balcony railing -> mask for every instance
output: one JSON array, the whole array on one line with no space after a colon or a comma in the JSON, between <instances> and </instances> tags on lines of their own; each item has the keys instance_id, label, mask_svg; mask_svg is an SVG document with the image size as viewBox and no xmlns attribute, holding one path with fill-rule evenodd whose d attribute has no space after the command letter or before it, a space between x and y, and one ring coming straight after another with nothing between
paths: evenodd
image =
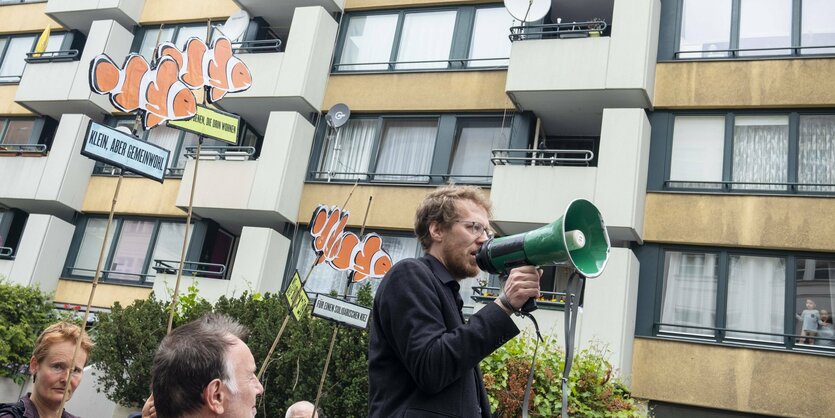
<instances>
[{"instance_id":1,"label":"balcony railing","mask_svg":"<svg viewBox=\"0 0 835 418\"><path fill-rule=\"evenodd\" d=\"M208 263L202 262L184 261L183 267L182 271L184 275L223 279L226 272L226 266L223 264ZM155 259L153 269L159 274L176 274L180 264L179 260L167 260Z\"/></svg>"},{"instance_id":2,"label":"balcony railing","mask_svg":"<svg viewBox=\"0 0 835 418\"><path fill-rule=\"evenodd\" d=\"M827 183L772 182L717 181L698 181L676 180L665 180L664 185L666 190L685 191L711 192L728 193L726 192L740 193L813 193L817 192L830 194L835 192L835 184Z\"/></svg>"},{"instance_id":3,"label":"balcony railing","mask_svg":"<svg viewBox=\"0 0 835 418\"><path fill-rule=\"evenodd\" d=\"M236 53L258 53L281 52L282 41L279 39L270 39L266 40L254 40L238 42L233 44L233 51Z\"/></svg>"},{"instance_id":4,"label":"balcony railing","mask_svg":"<svg viewBox=\"0 0 835 418\"><path fill-rule=\"evenodd\" d=\"M472 70L502 68L507 68L509 57L495 57L493 58L463 58L434 60L404 61L369 62L351 63L335 63L333 66L333 72L377 72L400 71L432 71L460 69ZM469 65L470 63L489 62L491 61L498 61L502 62L492 65ZM344 69L341 67L371 67L374 66L385 66L385 68L372 68ZM445 64L442 66L433 66L421 67L420 64ZM415 67L407 68L397 68L398 65L412 65L417 64Z\"/></svg>"},{"instance_id":5,"label":"balcony railing","mask_svg":"<svg viewBox=\"0 0 835 418\"><path fill-rule=\"evenodd\" d=\"M491 161L494 165L570 165L589 166L594 157L593 151L589 150L544 149L533 150L531 149L493 149Z\"/></svg>"},{"instance_id":6,"label":"balcony railing","mask_svg":"<svg viewBox=\"0 0 835 418\"><path fill-rule=\"evenodd\" d=\"M566 292L560 292L540 291L540 297L536 299L537 306L549 309L564 309ZM480 286L473 286L472 289L474 293L471 297L471 299L477 302L486 303L496 299L502 291L502 289L498 287Z\"/></svg>"},{"instance_id":7,"label":"balcony railing","mask_svg":"<svg viewBox=\"0 0 835 418\"><path fill-rule=\"evenodd\" d=\"M335 181L351 182L358 181L381 183L418 183L445 182L450 179L455 179L457 183L469 183L478 184L489 183L493 175L457 174L404 173L364 172L324 171L310 171L311 180L319 180L328 182Z\"/></svg>"},{"instance_id":8,"label":"balcony railing","mask_svg":"<svg viewBox=\"0 0 835 418\"><path fill-rule=\"evenodd\" d=\"M111 176L116 176L120 175L120 168L101 163L97 163L94 168L93 173L94 175ZM180 178L183 176L184 168L180 167L167 167L164 176L166 178ZM139 177L141 176L128 171L121 173L126 177Z\"/></svg>"},{"instance_id":9,"label":"balcony railing","mask_svg":"<svg viewBox=\"0 0 835 418\"><path fill-rule=\"evenodd\" d=\"M537 24L511 27L509 37L511 41L519 41L529 39L578 38L583 37L606 36L610 33L608 24L604 21L600 20L593 20L592 21L550 24Z\"/></svg>"},{"instance_id":10,"label":"balcony railing","mask_svg":"<svg viewBox=\"0 0 835 418\"><path fill-rule=\"evenodd\" d=\"M820 46L793 46L754 48L721 49L701 50L692 50L688 51L680 50L674 52L673 59L693 59L704 60L715 59L758 58L769 57L792 56L819 56L818 54L810 53L802 54L803 51L813 51L816 49L829 49L834 51L825 51L819 55L828 54L830 55L835 54L835 45L822 45ZM767 54L771 51L786 51L789 53L783 53ZM762 54L744 54L750 52L765 52Z\"/></svg>"},{"instance_id":11,"label":"balcony railing","mask_svg":"<svg viewBox=\"0 0 835 418\"><path fill-rule=\"evenodd\" d=\"M154 276L153 274L138 273L115 270L106 270L102 269L100 278L102 281L123 283L145 285L150 285L147 279ZM67 273L72 277L88 279L92 280L96 270L87 268L80 268L72 266L66 268ZM91 274L78 274L79 272L84 273L93 273ZM125 276L123 277L111 277L113 276Z\"/></svg>"},{"instance_id":12,"label":"balcony railing","mask_svg":"<svg viewBox=\"0 0 835 418\"><path fill-rule=\"evenodd\" d=\"M7 247L0 247L0 258L11 258L14 252L13 248Z\"/></svg>"},{"instance_id":13,"label":"balcony railing","mask_svg":"<svg viewBox=\"0 0 835 418\"><path fill-rule=\"evenodd\" d=\"M0 144L0 156L46 156L48 151L46 144Z\"/></svg>"},{"instance_id":14,"label":"balcony railing","mask_svg":"<svg viewBox=\"0 0 835 418\"><path fill-rule=\"evenodd\" d=\"M199 156L200 160L215 160L240 161L253 160L256 149L250 146L202 146ZM184 156L192 160L198 157L197 152L197 146L186 146Z\"/></svg>"},{"instance_id":15,"label":"balcony railing","mask_svg":"<svg viewBox=\"0 0 835 418\"><path fill-rule=\"evenodd\" d=\"M57 51L33 52L26 53L25 63L44 63L51 62L72 61L80 59L79 52L78 50L61 50Z\"/></svg>"},{"instance_id":16,"label":"balcony railing","mask_svg":"<svg viewBox=\"0 0 835 418\"><path fill-rule=\"evenodd\" d=\"M835 356L835 346L802 344L795 341L799 339L813 339L817 342L827 342L835 344L835 338L818 336L812 337L795 334L760 332L718 327L709 327L685 324L654 322L653 332L655 336L689 340L694 341L702 341L736 345L755 346L771 348L783 348L789 350L796 350L801 349L819 351ZM729 336L729 333L752 335L751 339L738 336ZM771 337L776 341L768 341L764 339L754 339L758 336ZM679 331L660 328L667 327L679 328ZM710 333L698 333L697 330L708 331Z\"/></svg>"}]
</instances>

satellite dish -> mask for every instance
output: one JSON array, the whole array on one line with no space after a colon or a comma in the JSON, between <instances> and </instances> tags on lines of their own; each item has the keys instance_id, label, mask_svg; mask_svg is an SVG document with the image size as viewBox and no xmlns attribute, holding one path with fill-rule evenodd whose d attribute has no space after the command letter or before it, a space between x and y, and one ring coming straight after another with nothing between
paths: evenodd
<instances>
[{"instance_id":1,"label":"satellite dish","mask_svg":"<svg viewBox=\"0 0 835 418\"><path fill-rule=\"evenodd\" d=\"M223 25L216 28L225 36L235 43L245 32L249 24L250 20L249 14L245 10L240 10L229 17Z\"/></svg>"},{"instance_id":2,"label":"satellite dish","mask_svg":"<svg viewBox=\"0 0 835 418\"><path fill-rule=\"evenodd\" d=\"M551 0L504 0L504 4L508 12L516 19L522 22L531 22L540 20L547 14L551 6Z\"/></svg>"},{"instance_id":3,"label":"satellite dish","mask_svg":"<svg viewBox=\"0 0 835 418\"><path fill-rule=\"evenodd\" d=\"M333 128L339 128L347 123L350 116L350 110L347 105L341 103L337 103L331 107L325 117L326 122Z\"/></svg>"}]
</instances>

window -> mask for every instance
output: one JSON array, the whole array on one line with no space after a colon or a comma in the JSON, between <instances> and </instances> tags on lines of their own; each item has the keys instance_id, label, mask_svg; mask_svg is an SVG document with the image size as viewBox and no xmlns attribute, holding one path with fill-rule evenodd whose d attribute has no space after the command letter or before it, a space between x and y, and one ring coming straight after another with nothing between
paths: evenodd
<instances>
[{"instance_id":1,"label":"window","mask_svg":"<svg viewBox=\"0 0 835 418\"><path fill-rule=\"evenodd\" d=\"M441 183L451 178L459 183L490 183L493 167L491 161L492 149L509 147L512 119L499 116L451 115L411 117L391 116L379 116L375 117L363 115L353 118L337 132L330 130L323 136L310 178L321 180L347 180L382 181L408 183Z\"/></svg>"},{"instance_id":2,"label":"window","mask_svg":"<svg viewBox=\"0 0 835 418\"><path fill-rule=\"evenodd\" d=\"M692 189L726 191L747 191L805 193L835 192L835 115L792 113L778 114L674 115L669 156L669 172L666 183L666 189Z\"/></svg>"},{"instance_id":3,"label":"window","mask_svg":"<svg viewBox=\"0 0 835 418\"><path fill-rule=\"evenodd\" d=\"M831 17L835 9L835 4L825 0L682 0L677 58L706 58L827 54L835 53L835 30L831 23Z\"/></svg>"},{"instance_id":4,"label":"window","mask_svg":"<svg viewBox=\"0 0 835 418\"><path fill-rule=\"evenodd\" d=\"M19 243L22 237L24 227L28 218L28 213L15 209L4 209L0 208L0 259L9 258L14 258Z\"/></svg>"},{"instance_id":5,"label":"window","mask_svg":"<svg viewBox=\"0 0 835 418\"><path fill-rule=\"evenodd\" d=\"M824 340L832 337L832 325L823 325L822 317L829 314L835 302L835 260L793 255L778 255L761 252L746 254L730 251L681 250L672 248L664 251L663 284L660 296L660 322L657 332L664 335L748 343L779 345L790 347L799 344L835 347L835 340ZM820 331L829 336L818 340L808 333ZM795 266L795 272L790 271L787 266Z\"/></svg>"},{"instance_id":6,"label":"window","mask_svg":"<svg viewBox=\"0 0 835 418\"><path fill-rule=\"evenodd\" d=\"M171 221L151 218L116 217L105 238L107 219L100 217L86 217L79 223L67 261L67 274L71 277L92 279L95 274L102 245L105 242L105 260L102 270L101 280L148 285L152 284L158 268L162 267L168 273L176 272L179 265L186 226L184 222ZM210 266L206 263L229 266L235 237L222 229L214 222L206 220L195 223L189 233L189 243L184 274L200 269L199 276L223 278L219 266Z\"/></svg>"},{"instance_id":7,"label":"window","mask_svg":"<svg viewBox=\"0 0 835 418\"><path fill-rule=\"evenodd\" d=\"M180 49L184 48L186 40L192 37L197 37L205 41L208 26L204 23L197 23L195 24L190 24L167 26L144 29L142 33L140 44L133 49L148 60L150 62L152 60L154 51L157 45L163 42L172 42Z\"/></svg>"},{"instance_id":8,"label":"window","mask_svg":"<svg viewBox=\"0 0 835 418\"><path fill-rule=\"evenodd\" d=\"M399 11L349 14L341 38L335 71L434 70L506 66L510 50L509 29L513 24L513 19L503 7L490 6L486 7L463 6L456 8L437 8L411 9Z\"/></svg>"},{"instance_id":9,"label":"window","mask_svg":"<svg viewBox=\"0 0 835 418\"><path fill-rule=\"evenodd\" d=\"M26 62L26 54L33 51L35 46L36 41L39 35L32 34L30 35L21 35L0 37L0 70L0 83L16 83L20 81ZM50 36L48 41L47 50L50 51L59 49L66 35L65 33L58 33Z\"/></svg>"}]
</instances>

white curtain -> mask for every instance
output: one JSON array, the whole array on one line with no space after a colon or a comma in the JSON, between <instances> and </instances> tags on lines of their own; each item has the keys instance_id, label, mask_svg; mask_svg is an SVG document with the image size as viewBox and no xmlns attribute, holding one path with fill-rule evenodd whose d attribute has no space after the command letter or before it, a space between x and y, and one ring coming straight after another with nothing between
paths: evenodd
<instances>
[{"instance_id":1,"label":"white curtain","mask_svg":"<svg viewBox=\"0 0 835 418\"><path fill-rule=\"evenodd\" d=\"M476 10L471 41L469 59L504 58L510 56L511 44L509 37L510 28L516 22L503 6L493 8L481 8ZM502 66L508 66L509 59L502 60L494 60L472 61L468 63L468 67Z\"/></svg>"},{"instance_id":2,"label":"white curtain","mask_svg":"<svg viewBox=\"0 0 835 418\"><path fill-rule=\"evenodd\" d=\"M792 0L741 0L740 7L739 40L739 49L747 49L785 47L791 46L792 16ZM778 55L785 55L790 53L789 49L780 50L742 51L739 56Z\"/></svg>"},{"instance_id":3,"label":"white curtain","mask_svg":"<svg viewBox=\"0 0 835 418\"><path fill-rule=\"evenodd\" d=\"M726 327L732 330L749 331L782 334L784 329L785 283L786 267L784 258L731 255L729 270ZM782 342L782 336L770 336L740 332L728 332L727 337L761 341Z\"/></svg>"},{"instance_id":4,"label":"white curtain","mask_svg":"<svg viewBox=\"0 0 835 418\"><path fill-rule=\"evenodd\" d=\"M434 62L399 64L394 65L396 69L414 69L447 68L451 47L457 11L438 11L436 12L428 12L410 13L405 16L403 24L397 58L397 62L410 61L436 61Z\"/></svg>"},{"instance_id":5,"label":"white curtain","mask_svg":"<svg viewBox=\"0 0 835 418\"><path fill-rule=\"evenodd\" d=\"M703 327L715 327L717 280L717 254L667 252L665 258L665 272L662 305L661 322L671 324L689 325ZM660 330L705 335L713 335L713 331L709 330L684 327L662 326Z\"/></svg>"},{"instance_id":6,"label":"white curtain","mask_svg":"<svg viewBox=\"0 0 835 418\"><path fill-rule=\"evenodd\" d=\"M721 183L697 183L701 182L721 182L723 178L723 166L725 137L725 116L677 116L674 121L673 140L671 156L670 174L671 186L687 188L710 188L717 189L722 187Z\"/></svg>"},{"instance_id":7,"label":"white curtain","mask_svg":"<svg viewBox=\"0 0 835 418\"><path fill-rule=\"evenodd\" d=\"M142 280L140 274L144 272L146 267L145 264L146 258L155 226L155 221L133 220L123 220L120 232L110 265L107 269L124 274L112 273L107 276L110 278L124 280L138 281Z\"/></svg>"},{"instance_id":8,"label":"white curtain","mask_svg":"<svg viewBox=\"0 0 835 418\"><path fill-rule=\"evenodd\" d=\"M429 178L421 175L407 176L402 174L428 174L430 171L435 142L437 134L437 119L429 120L399 120L386 122L377 160L376 172L384 174L375 176L376 180L385 180L409 182L428 182Z\"/></svg>"},{"instance_id":9,"label":"white curtain","mask_svg":"<svg viewBox=\"0 0 835 418\"><path fill-rule=\"evenodd\" d=\"M157 273L153 268L155 264L154 260L160 260L175 261L173 262L165 263L172 266L177 266L182 253L183 240L185 231L185 223L161 222L154 247L154 251L147 269L145 273L150 275L145 281L153 282L153 275ZM192 237L192 230L193 226L189 226L189 242Z\"/></svg>"},{"instance_id":10,"label":"white curtain","mask_svg":"<svg viewBox=\"0 0 835 418\"><path fill-rule=\"evenodd\" d=\"M34 46L35 36L13 37L8 42L5 52L2 57L2 64L0 64L0 81L6 82L11 81L19 81L25 66L26 53L31 52Z\"/></svg>"},{"instance_id":11,"label":"white curtain","mask_svg":"<svg viewBox=\"0 0 835 418\"><path fill-rule=\"evenodd\" d=\"M798 182L814 184L835 184L835 116L828 115L824 116L801 116L800 125L798 167ZM835 186L799 186L799 191L835 191Z\"/></svg>"},{"instance_id":12,"label":"white curtain","mask_svg":"<svg viewBox=\"0 0 835 418\"><path fill-rule=\"evenodd\" d=\"M450 173L453 175L452 180L456 182L490 182L490 178L480 177L467 177L470 176L491 176L493 172L493 165L490 159L492 155L492 150L498 148L506 148L509 143L510 127L506 126L502 129L500 120L465 120L461 122L458 130Z\"/></svg>"},{"instance_id":13,"label":"white curtain","mask_svg":"<svg viewBox=\"0 0 835 418\"><path fill-rule=\"evenodd\" d=\"M340 64L361 63L389 63L393 41L398 19L398 14L388 14L386 15L356 16L351 17L348 26L340 57ZM341 65L336 68L344 71L367 70L388 70L388 64L377 64L375 65Z\"/></svg>"},{"instance_id":14,"label":"white curtain","mask_svg":"<svg viewBox=\"0 0 835 418\"><path fill-rule=\"evenodd\" d=\"M96 269L107 223L107 219L99 218L90 218L87 222L82 239L73 267L80 269L85 269L84 271L78 270L71 270L70 273L77 276L93 277ZM115 219L108 233L105 255L106 258L107 256L118 221Z\"/></svg>"},{"instance_id":15,"label":"white curtain","mask_svg":"<svg viewBox=\"0 0 835 418\"><path fill-rule=\"evenodd\" d=\"M835 3L830 0L802 0L801 43L802 46L830 46L835 45L835 29L832 25L832 16L835 15ZM801 54L831 54L835 52L835 48L816 48L801 50Z\"/></svg>"},{"instance_id":16,"label":"white curtain","mask_svg":"<svg viewBox=\"0 0 835 418\"><path fill-rule=\"evenodd\" d=\"M683 7L679 49L683 51L693 51L680 54L680 58L694 58L723 57L728 56L728 52L710 52L712 51L729 49L731 33L730 29L731 25L732 2L727 0L683 0Z\"/></svg>"},{"instance_id":17,"label":"white curtain","mask_svg":"<svg viewBox=\"0 0 835 418\"><path fill-rule=\"evenodd\" d=\"M339 129L339 133L330 130L321 158L318 171L325 172L318 174L317 178L325 179L329 178L340 179L364 179L368 177L363 174L338 174L342 173L367 173L371 154L378 130L379 123L377 119L353 119Z\"/></svg>"},{"instance_id":18,"label":"white curtain","mask_svg":"<svg viewBox=\"0 0 835 418\"><path fill-rule=\"evenodd\" d=\"M787 183L788 170L788 116L738 116L735 121L733 151L733 181L744 182ZM785 185L735 185L734 189L759 190L787 190Z\"/></svg>"}]
</instances>

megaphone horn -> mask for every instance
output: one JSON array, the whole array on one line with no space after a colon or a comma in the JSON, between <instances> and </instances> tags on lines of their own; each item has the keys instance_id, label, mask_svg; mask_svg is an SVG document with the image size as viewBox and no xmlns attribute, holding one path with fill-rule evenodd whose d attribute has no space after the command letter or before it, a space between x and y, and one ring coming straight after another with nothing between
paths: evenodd
<instances>
[{"instance_id":1,"label":"megaphone horn","mask_svg":"<svg viewBox=\"0 0 835 418\"><path fill-rule=\"evenodd\" d=\"M547 266L554 265L563 265L574 269L585 277L592 278L599 276L605 267L610 249L610 242L600 211L590 202L583 199L576 199L569 203L562 217L552 223L531 231L489 240L483 244L476 256L477 264L481 270L494 274L506 274L513 268L525 265Z\"/></svg>"}]
</instances>

